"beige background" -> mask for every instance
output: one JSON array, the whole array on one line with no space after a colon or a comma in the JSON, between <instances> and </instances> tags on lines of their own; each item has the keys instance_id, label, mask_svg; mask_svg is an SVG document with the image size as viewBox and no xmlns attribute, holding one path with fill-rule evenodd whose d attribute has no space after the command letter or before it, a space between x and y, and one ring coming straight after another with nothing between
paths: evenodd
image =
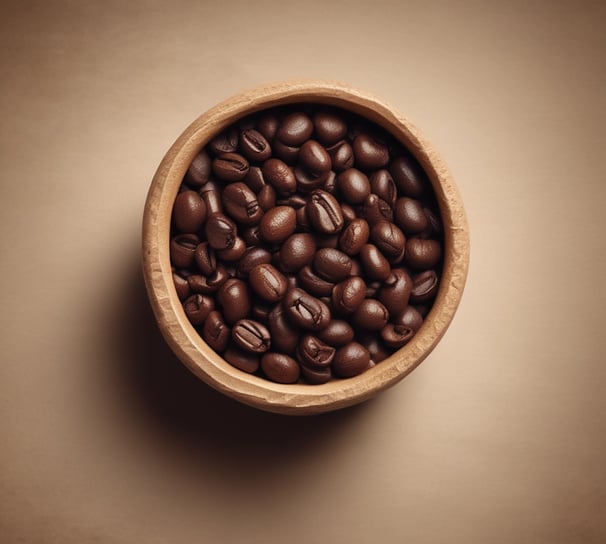
<instances>
[{"instance_id":1,"label":"beige background","mask_svg":"<svg viewBox=\"0 0 606 544\"><path fill-rule=\"evenodd\" d=\"M446 2L228 1L218 2L3 2L0 18L1 69L0 294L0 541L32 543L369 543L606 543L606 351L605 240L606 10L603 2ZM385 98L417 124L441 152L456 177L468 211L472 240L471 268L463 303L444 340L430 357L402 383L365 405L320 417L292 418L259 412L226 399L199 382L180 365L159 336L143 290L139 262L142 205L154 170L173 140L198 114L243 88L292 76L340 79Z\"/></svg>"}]
</instances>

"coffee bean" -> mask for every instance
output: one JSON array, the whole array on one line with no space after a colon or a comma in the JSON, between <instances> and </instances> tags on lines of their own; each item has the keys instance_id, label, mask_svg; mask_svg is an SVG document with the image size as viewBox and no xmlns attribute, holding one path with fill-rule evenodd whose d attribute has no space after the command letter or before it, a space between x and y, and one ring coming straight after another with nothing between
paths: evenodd
<instances>
[{"instance_id":1,"label":"coffee bean","mask_svg":"<svg viewBox=\"0 0 606 544\"><path fill-rule=\"evenodd\" d=\"M202 150L193 160L189 167L184 178L184 182L193 187L200 187L209 181L211 172L211 160L206 150Z\"/></svg>"},{"instance_id":2,"label":"coffee bean","mask_svg":"<svg viewBox=\"0 0 606 544\"><path fill-rule=\"evenodd\" d=\"M203 275L210 275L215 271L217 264L215 251L214 250L207 241L197 244L194 254L194 259L198 268Z\"/></svg>"},{"instance_id":3,"label":"coffee bean","mask_svg":"<svg viewBox=\"0 0 606 544\"><path fill-rule=\"evenodd\" d=\"M376 195L388 204L391 208L395 207L397 196L397 189L393 178L387 169L381 169L376 171L370 176L369 180L372 193Z\"/></svg>"},{"instance_id":4,"label":"coffee bean","mask_svg":"<svg viewBox=\"0 0 606 544\"><path fill-rule=\"evenodd\" d=\"M316 333L317 338L331 346L340 347L354 340L354 330L346 321L337 319L332 319L326 327Z\"/></svg>"},{"instance_id":5,"label":"coffee bean","mask_svg":"<svg viewBox=\"0 0 606 544\"><path fill-rule=\"evenodd\" d=\"M170 242L170 258L173 265L178 268L187 269L193 264L195 251L200 241L198 237L194 234L180 234L173 237Z\"/></svg>"},{"instance_id":6,"label":"coffee bean","mask_svg":"<svg viewBox=\"0 0 606 544\"><path fill-rule=\"evenodd\" d=\"M236 237L232 246L228 248L224 249L220 249L216 251L217 257L221 260L227 262L236 262L240 260L244 254L246 250L246 242L240 237Z\"/></svg>"},{"instance_id":7,"label":"coffee bean","mask_svg":"<svg viewBox=\"0 0 606 544\"><path fill-rule=\"evenodd\" d=\"M224 153L213 160L212 165L213 173L221 180L227 182L234 182L243 180L247 175L249 167L249 163L242 155L235 153Z\"/></svg>"},{"instance_id":8,"label":"coffee bean","mask_svg":"<svg viewBox=\"0 0 606 544\"><path fill-rule=\"evenodd\" d=\"M275 138L280 142L289 146L298 147L311 137L314 128L311 119L305 114L301 112L296 112L287 116L280 125L276 133Z\"/></svg>"},{"instance_id":9,"label":"coffee bean","mask_svg":"<svg viewBox=\"0 0 606 544\"><path fill-rule=\"evenodd\" d=\"M318 275L324 279L330 282L336 283L350 276L352 261L348 255L336 249L330 248L322 248L316 252L313 261L313 268Z\"/></svg>"},{"instance_id":10,"label":"coffee bean","mask_svg":"<svg viewBox=\"0 0 606 544\"><path fill-rule=\"evenodd\" d=\"M231 278L221 285L217 293L216 297L219 304L222 309L225 320L229 325L247 317L251 309L251 298L247 286L242 280Z\"/></svg>"},{"instance_id":11,"label":"coffee bean","mask_svg":"<svg viewBox=\"0 0 606 544\"><path fill-rule=\"evenodd\" d=\"M361 214L371 226L380 221L385 221L392 222L393 218L393 212L389 204L376 195L371 193L364 201Z\"/></svg>"},{"instance_id":12,"label":"coffee bean","mask_svg":"<svg viewBox=\"0 0 606 544\"><path fill-rule=\"evenodd\" d=\"M207 295L211 295L217 291L223 283L229 279L229 275L223 265L218 265L212 273L208 276L197 274L188 275L187 281L190 287L191 291Z\"/></svg>"},{"instance_id":13,"label":"coffee bean","mask_svg":"<svg viewBox=\"0 0 606 544\"><path fill-rule=\"evenodd\" d=\"M306 208L307 217L312 227L321 233L328 234L333 234L339 232L343 227L344 221L340 206L334 197L325 191L318 189L311 192Z\"/></svg>"},{"instance_id":14,"label":"coffee bean","mask_svg":"<svg viewBox=\"0 0 606 544\"><path fill-rule=\"evenodd\" d=\"M264 353L271 347L271 339L270 334L267 328L259 322L249 319L243 319L236 322L232 329L232 339L242 349L256 353Z\"/></svg>"},{"instance_id":15,"label":"coffee bean","mask_svg":"<svg viewBox=\"0 0 606 544\"><path fill-rule=\"evenodd\" d=\"M299 341L300 331L298 327L293 324L287 319L285 309L282 304L276 304L269 313L268 318L268 326L271 334L272 342L272 346L274 350L286 353L294 353Z\"/></svg>"},{"instance_id":16,"label":"coffee bean","mask_svg":"<svg viewBox=\"0 0 606 544\"><path fill-rule=\"evenodd\" d=\"M264 178L267 183L273 186L277 194L283 197L287 197L295 194L296 188L296 179L294 174L290 167L282 160L274 158L270 158L262 164L262 173Z\"/></svg>"},{"instance_id":17,"label":"coffee bean","mask_svg":"<svg viewBox=\"0 0 606 544\"><path fill-rule=\"evenodd\" d=\"M362 204L371 193L369 178L362 172L355 168L350 168L337 175L336 182L338 188L345 201L353 205Z\"/></svg>"},{"instance_id":18,"label":"coffee bean","mask_svg":"<svg viewBox=\"0 0 606 544\"><path fill-rule=\"evenodd\" d=\"M257 129L267 140L269 142L273 141L280 124L280 121L278 115L271 111L266 111L261 114L256 124Z\"/></svg>"},{"instance_id":19,"label":"coffee bean","mask_svg":"<svg viewBox=\"0 0 606 544\"><path fill-rule=\"evenodd\" d=\"M261 368L266 377L273 382L287 384L295 383L299 380L300 374L300 369L299 365L295 359L283 353L271 352L267 352L261 358Z\"/></svg>"},{"instance_id":20,"label":"coffee bean","mask_svg":"<svg viewBox=\"0 0 606 544\"><path fill-rule=\"evenodd\" d=\"M307 140L300 148L298 159L300 168L314 176L317 177L328 172L331 168L331 159L325 148L316 141L312 140Z\"/></svg>"},{"instance_id":21,"label":"coffee bean","mask_svg":"<svg viewBox=\"0 0 606 544\"><path fill-rule=\"evenodd\" d=\"M343 139L347 136L347 125L342 117L329 110L323 110L315 113L312 117L312 119L317 137L320 143L326 146L332 145Z\"/></svg>"},{"instance_id":22,"label":"coffee bean","mask_svg":"<svg viewBox=\"0 0 606 544\"><path fill-rule=\"evenodd\" d=\"M411 327L416 333L419 330L423 323L423 316L414 306L410 305L405 308L405 310L395 316L392 321L395 324L403 325Z\"/></svg>"},{"instance_id":23,"label":"coffee bean","mask_svg":"<svg viewBox=\"0 0 606 544\"><path fill-rule=\"evenodd\" d=\"M223 211L220 186L216 181L211 180L202 187L199 194L205 203L207 213L207 217L216 213L222 213Z\"/></svg>"},{"instance_id":24,"label":"coffee bean","mask_svg":"<svg viewBox=\"0 0 606 544\"><path fill-rule=\"evenodd\" d=\"M366 294L366 285L363 279L358 276L353 276L334 286L331 295L331 299L336 310L341 314L349 314L355 311L360 305L365 298Z\"/></svg>"},{"instance_id":25,"label":"coffee bean","mask_svg":"<svg viewBox=\"0 0 606 544\"><path fill-rule=\"evenodd\" d=\"M202 337L209 346L218 353L222 353L227 347L231 336L231 332L224 320L221 312L214 310L209 313L204 323L202 330Z\"/></svg>"},{"instance_id":26,"label":"coffee bean","mask_svg":"<svg viewBox=\"0 0 606 544\"><path fill-rule=\"evenodd\" d=\"M205 230L207 239L210 246L216 250L231 248L235 244L237 233L237 228L233 221L223 214L220 213L210 214L206 222Z\"/></svg>"},{"instance_id":27,"label":"coffee bean","mask_svg":"<svg viewBox=\"0 0 606 544\"><path fill-rule=\"evenodd\" d=\"M399 348L405 345L411 340L415 333L413 329L404 325L400 325L389 323L381 329L380 334L382 339L386 345L392 348Z\"/></svg>"},{"instance_id":28,"label":"coffee bean","mask_svg":"<svg viewBox=\"0 0 606 544\"><path fill-rule=\"evenodd\" d=\"M363 345L369 352L372 363L376 364L388 358L393 351L385 345L380 336L378 336L374 333L366 333L359 336L359 343Z\"/></svg>"},{"instance_id":29,"label":"coffee bean","mask_svg":"<svg viewBox=\"0 0 606 544\"><path fill-rule=\"evenodd\" d=\"M279 254L279 258L282 270L287 273L295 273L305 266L311 263L316 251L316 243L313 236L308 233L296 233L288 237L281 246Z\"/></svg>"},{"instance_id":30,"label":"coffee bean","mask_svg":"<svg viewBox=\"0 0 606 544\"><path fill-rule=\"evenodd\" d=\"M258 222L263 215L263 211L260 206L256 196L252 190L244 183L240 182L228 184L224 189L222 195L222 200L225 211L234 220L243 225L250 225Z\"/></svg>"},{"instance_id":31,"label":"coffee bean","mask_svg":"<svg viewBox=\"0 0 606 544\"><path fill-rule=\"evenodd\" d=\"M333 170L338 173L353 167L354 163L354 155L352 146L344 140L342 140L327 148L327 152L331 158L331 162Z\"/></svg>"},{"instance_id":32,"label":"coffee bean","mask_svg":"<svg viewBox=\"0 0 606 544\"><path fill-rule=\"evenodd\" d=\"M191 190L187 190L178 194L174 202L172 217L176 228L183 233L197 233L206 219L206 206L204 202L197 192Z\"/></svg>"},{"instance_id":33,"label":"coffee bean","mask_svg":"<svg viewBox=\"0 0 606 544\"><path fill-rule=\"evenodd\" d=\"M179 300L183 301L191 295L191 290L188 283L187 279L182 276L173 270L172 275L173 281Z\"/></svg>"},{"instance_id":34,"label":"coffee bean","mask_svg":"<svg viewBox=\"0 0 606 544\"><path fill-rule=\"evenodd\" d=\"M215 155L217 155L236 152L238 144L238 132L236 128L232 126L213 138L211 140L208 145L209 150Z\"/></svg>"},{"instance_id":35,"label":"coffee bean","mask_svg":"<svg viewBox=\"0 0 606 544\"><path fill-rule=\"evenodd\" d=\"M271 261L271 254L267 249L256 246L248 248L238 264L237 269L237 275L241 278L247 278L252 269L261 264L269 264Z\"/></svg>"},{"instance_id":36,"label":"coffee bean","mask_svg":"<svg viewBox=\"0 0 606 544\"><path fill-rule=\"evenodd\" d=\"M286 293L288 287L288 283L284 275L271 264L259 264L250 271L249 282L254 292L264 300L271 302L277 302L283 298Z\"/></svg>"},{"instance_id":37,"label":"coffee bean","mask_svg":"<svg viewBox=\"0 0 606 544\"><path fill-rule=\"evenodd\" d=\"M292 207L286 206L278 206L265 213L260 223L260 233L263 239L270 243L279 243L287 239L294 231L296 227L296 212Z\"/></svg>"},{"instance_id":38,"label":"coffee bean","mask_svg":"<svg viewBox=\"0 0 606 544\"><path fill-rule=\"evenodd\" d=\"M297 273L297 278L302 288L311 294L318 297L325 296L330 296L331 293L335 284L325 280L316 274L310 266L305 266Z\"/></svg>"},{"instance_id":39,"label":"coffee bean","mask_svg":"<svg viewBox=\"0 0 606 544\"><path fill-rule=\"evenodd\" d=\"M301 339L297 348L297 358L302 365L313 368L324 368L330 366L335 354L335 348L326 344L311 334L305 334Z\"/></svg>"},{"instance_id":40,"label":"coffee bean","mask_svg":"<svg viewBox=\"0 0 606 544\"><path fill-rule=\"evenodd\" d=\"M356 136L353 142L353 148L355 160L355 164L360 168L364 170L373 170L384 167L389 161L389 153L386 145L371 136L367 134L361 134Z\"/></svg>"},{"instance_id":41,"label":"coffee bean","mask_svg":"<svg viewBox=\"0 0 606 544\"><path fill-rule=\"evenodd\" d=\"M353 325L360 330L373 331L377 331L382 329L386 325L389 318L389 313L385 306L376 299L364 299L360 305L356 308L351 317Z\"/></svg>"},{"instance_id":42,"label":"coffee bean","mask_svg":"<svg viewBox=\"0 0 606 544\"><path fill-rule=\"evenodd\" d=\"M245 350L235 345L230 345L223 354L224 359L233 366L247 373L251 374L256 372L260 365L260 358L258 354L250 351Z\"/></svg>"},{"instance_id":43,"label":"coffee bean","mask_svg":"<svg viewBox=\"0 0 606 544\"><path fill-rule=\"evenodd\" d=\"M412 234L418 234L426 230L430 224L427 216L420 201L406 197L402 197L397 200L395 208L395 222L405 233Z\"/></svg>"},{"instance_id":44,"label":"coffee bean","mask_svg":"<svg viewBox=\"0 0 606 544\"><path fill-rule=\"evenodd\" d=\"M369 225L365 219L357 218L351 221L344 229L339 239L339 248L348 255L353 256L358 254L362 248L368 241L370 232Z\"/></svg>"},{"instance_id":45,"label":"coffee bean","mask_svg":"<svg viewBox=\"0 0 606 544\"><path fill-rule=\"evenodd\" d=\"M183 308L191 324L195 326L202 325L209 314L215 307L215 303L213 298L199 294L193 294L183 302Z\"/></svg>"},{"instance_id":46,"label":"coffee bean","mask_svg":"<svg viewBox=\"0 0 606 544\"><path fill-rule=\"evenodd\" d=\"M403 311L408 304L413 285L413 281L407 272L402 268L394 268L379 289L377 298L387 309L391 315L396 315Z\"/></svg>"},{"instance_id":47,"label":"coffee bean","mask_svg":"<svg viewBox=\"0 0 606 544\"><path fill-rule=\"evenodd\" d=\"M419 270L434 268L440 262L442 255L441 245L437 240L429 239L423 239L415 237L407 239L406 246L406 263L413 268Z\"/></svg>"},{"instance_id":48,"label":"coffee bean","mask_svg":"<svg viewBox=\"0 0 606 544\"><path fill-rule=\"evenodd\" d=\"M393 223L386 221L379 221L372 226L370 233L370 239L387 259L391 264L399 263L404 257L406 245L406 239L402 231Z\"/></svg>"},{"instance_id":49,"label":"coffee bean","mask_svg":"<svg viewBox=\"0 0 606 544\"><path fill-rule=\"evenodd\" d=\"M332 367L336 375L343 378L352 377L360 374L370 365L370 353L366 348L357 342L350 342L350 343L338 349L335 354Z\"/></svg>"},{"instance_id":50,"label":"coffee bean","mask_svg":"<svg viewBox=\"0 0 606 544\"><path fill-rule=\"evenodd\" d=\"M320 330L328 324L331 318L330 310L326 304L299 288L288 290L283 302L288 318L296 325L307 330Z\"/></svg>"},{"instance_id":51,"label":"coffee bean","mask_svg":"<svg viewBox=\"0 0 606 544\"><path fill-rule=\"evenodd\" d=\"M439 281L435 270L427 270L412 276L412 284L413 282L410 298L411 302L416 303L423 303L433 299L437 293L439 285Z\"/></svg>"},{"instance_id":52,"label":"coffee bean","mask_svg":"<svg viewBox=\"0 0 606 544\"><path fill-rule=\"evenodd\" d=\"M257 195L267 184L262 171L261 167L257 166L250 166L247 174L244 179L244 183Z\"/></svg>"},{"instance_id":53,"label":"coffee bean","mask_svg":"<svg viewBox=\"0 0 606 544\"><path fill-rule=\"evenodd\" d=\"M369 279L376 280L386 280L391 270L390 265L388 261L375 245L371 244L366 244L361 248L360 255L360 259L364 272Z\"/></svg>"},{"instance_id":54,"label":"coffee bean","mask_svg":"<svg viewBox=\"0 0 606 544\"><path fill-rule=\"evenodd\" d=\"M258 192L257 198L260 208L265 212L275 207L276 205L277 193L272 185L266 185Z\"/></svg>"},{"instance_id":55,"label":"coffee bean","mask_svg":"<svg viewBox=\"0 0 606 544\"><path fill-rule=\"evenodd\" d=\"M323 368L313 367L303 365L299 368L301 368L301 372L305 380L309 384L314 385L318 385L326 383L331 380L332 376L331 366Z\"/></svg>"},{"instance_id":56,"label":"coffee bean","mask_svg":"<svg viewBox=\"0 0 606 544\"><path fill-rule=\"evenodd\" d=\"M268 141L263 134L256 130L252 129L246 129L241 132L239 136L239 148L244 156L251 161L266 161L271 155L271 148Z\"/></svg>"},{"instance_id":57,"label":"coffee bean","mask_svg":"<svg viewBox=\"0 0 606 544\"><path fill-rule=\"evenodd\" d=\"M412 156L402 156L396 158L390 163L389 170L398 188L404 196L415 198L421 197L425 193L425 188L429 183L420 167L416 161Z\"/></svg>"}]
</instances>

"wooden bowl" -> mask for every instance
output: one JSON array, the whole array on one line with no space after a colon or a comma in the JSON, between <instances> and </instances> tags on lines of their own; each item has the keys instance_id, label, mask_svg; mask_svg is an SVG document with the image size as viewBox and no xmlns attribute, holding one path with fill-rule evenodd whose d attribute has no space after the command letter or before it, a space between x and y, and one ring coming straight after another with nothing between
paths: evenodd
<instances>
[{"instance_id":1,"label":"wooden bowl","mask_svg":"<svg viewBox=\"0 0 606 544\"><path fill-rule=\"evenodd\" d=\"M380 99L341 83L322 81L286 81L247 90L217 105L196 119L173 144L159 166L151 185L145 205L143 225L143 271L148 294L161 332L176 355L192 372L209 385L234 399L263 410L287 414L314 414L338 409L362 402L400 381L427 357L445 333L454 316L462 295L469 264L469 237L465 212L458 190L446 166L431 145L409 121ZM388 358L356 377L334 380L322 385L294 384L279 384L234 368L206 344L187 319L173 285L169 252L169 236L173 203L184 175L193 158L210 139L240 118L256 111L276 106L302 102L329 105L351 111L380 125L394 136L415 156L427 173L436 194L444 227L444 260L440 288L432 308L420 329L409 343Z\"/></svg>"}]
</instances>

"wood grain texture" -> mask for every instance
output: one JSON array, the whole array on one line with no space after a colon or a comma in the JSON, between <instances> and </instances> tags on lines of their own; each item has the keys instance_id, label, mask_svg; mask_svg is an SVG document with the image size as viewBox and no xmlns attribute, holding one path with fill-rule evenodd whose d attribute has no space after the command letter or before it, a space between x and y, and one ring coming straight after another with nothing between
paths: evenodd
<instances>
[{"instance_id":1,"label":"wood grain texture","mask_svg":"<svg viewBox=\"0 0 606 544\"><path fill-rule=\"evenodd\" d=\"M159 166L150 186L144 210L142 250L144 278L151 303L162 334L180 360L204 382L225 394L256 408L278 413L304 415L331 411L362 402L400 381L428 356L445 333L454 316L462 296L468 271L470 246L466 214L456 185L447 167L429 142L411 122L379 98L339 82L298 80L274 83L244 91L213 107L194 121L173 144ZM437 196L445 232L444 263L440 289L432 309L421 328L411 342L388 358L359 376L320 385L292 384L277 384L243 372L231 366L206 345L187 319L172 283L169 249L170 222L173 202L188 166L200 149L215 135L241 117L259 110L295 102L306 102L336 106L356 113L373 121L391 133L415 155L427 173Z\"/></svg>"}]
</instances>

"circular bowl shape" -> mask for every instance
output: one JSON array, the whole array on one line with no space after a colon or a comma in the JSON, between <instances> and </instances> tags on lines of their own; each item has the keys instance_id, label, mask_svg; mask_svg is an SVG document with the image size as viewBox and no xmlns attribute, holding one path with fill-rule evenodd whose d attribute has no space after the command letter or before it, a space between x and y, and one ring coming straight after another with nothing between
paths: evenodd
<instances>
[{"instance_id":1,"label":"circular bowl shape","mask_svg":"<svg viewBox=\"0 0 606 544\"><path fill-rule=\"evenodd\" d=\"M220 392L258 409L285 414L313 414L335 410L362 402L400 381L426 358L444 335L453 318L461 298L469 267L469 236L465 211L457 188L446 166L431 145L409 121L380 99L341 83L326 81L285 81L245 91L217 105L196 119L173 144L160 164L150 187L145 206L143 224L143 271L149 298L161 332L176 355L195 375ZM169 243L173 205L184 176L192 160L211 139L236 121L252 113L274 107L297 103L324 105L350 111L375 123L395 137L417 160L425 171L435 193L443 225L443 259L440 286L434 302L421 327L409 343L378 364L351 378L337 379L318 385L304 383L286 384L275 383L259 376L246 373L232 366L206 344L186 316L173 283L169 250Z\"/></svg>"}]
</instances>

